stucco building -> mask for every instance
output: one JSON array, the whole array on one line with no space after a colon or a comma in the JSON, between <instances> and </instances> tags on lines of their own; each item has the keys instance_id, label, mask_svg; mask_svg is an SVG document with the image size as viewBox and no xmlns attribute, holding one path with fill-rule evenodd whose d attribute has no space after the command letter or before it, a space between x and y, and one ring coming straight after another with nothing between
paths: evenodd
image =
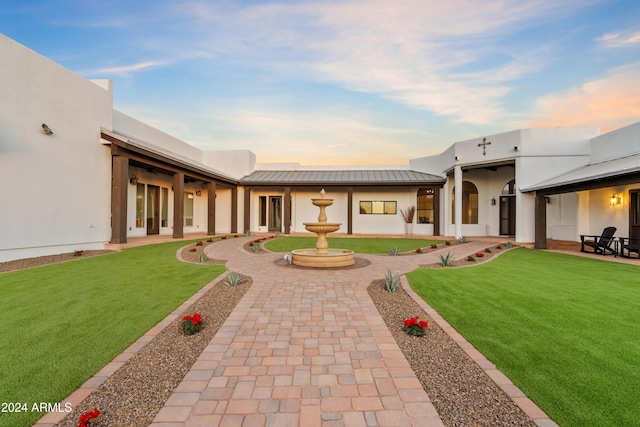
<instances>
[{"instance_id":1,"label":"stucco building","mask_svg":"<svg viewBox=\"0 0 640 427\"><path fill-rule=\"evenodd\" d=\"M159 233L179 237L189 233L304 232L303 222L314 221L318 211L309 202L323 187L336 201L327 211L332 221L342 223L340 234L405 234L406 227L400 211L410 206L418 207L411 233L426 236L506 236L518 242L534 242L537 247L544 248L547 238L578 241L580 234L599 234L605 226L617 226L617 236L640 237L640 123L601 135L598 127L517 130L454 143L440 155L412 159L402 167L306 167L296 164L260 164L249 150L204 151L114 109L111 81L89 81L0 34L0 99L0 229L0 261L103 247L109 242L122 243L133 237Z\"/></svg>"}]
</instances>

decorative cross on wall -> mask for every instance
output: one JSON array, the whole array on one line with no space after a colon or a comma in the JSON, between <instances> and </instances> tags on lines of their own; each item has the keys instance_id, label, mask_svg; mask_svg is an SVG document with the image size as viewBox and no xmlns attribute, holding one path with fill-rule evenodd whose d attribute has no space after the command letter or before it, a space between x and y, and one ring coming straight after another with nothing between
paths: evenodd
<instances>
[{"instance_id":1,"label":"decorative cross on wall","mask_svg":"<svg viewBox=\"0 0 640 427\"><path fill-rule=\"evenodd\" d=\"M483 138L483 142L478 144L478 147L483 147L483 155L486 155L486 147L489 145L491 145L491 142L486 140L486 138Z\"/></svg>"}]
</instances>

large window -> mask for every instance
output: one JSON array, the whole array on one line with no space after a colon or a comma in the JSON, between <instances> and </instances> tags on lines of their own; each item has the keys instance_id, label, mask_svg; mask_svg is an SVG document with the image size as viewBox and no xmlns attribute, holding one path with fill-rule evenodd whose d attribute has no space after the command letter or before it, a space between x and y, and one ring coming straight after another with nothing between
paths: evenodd
<instances>
[{"instance_id":1,"label":"large window","mask_svg":"<svg viewBox=\"0 0 640 427\"><path fill-rule=\"evenodd\" d=\"M397 201L360 201L360 214L397 214Z\"/></svg>"},{"instance_id":2,"label":"large window","mask_svg":"<svg viewBox=\"0 0 640 427\"><path fill-rule=\"evenodd\" d=\"M161 226L164 227L168 227L168 188L162 188L162 200L161 205L162 203L161 214Z\"/></svg>"},{"instance_id":3,"label":"large window","mask_svg":"<svg viewBox=\"0 0 640 427\"><path fill-rule=\"evenodd\" d=\"M417 218L418 224L431 224L435 222L434 199L435 190L432 188L422 188L418 190L417 201Z\"/></svg>"},{"instance_id":4,"label":"large window","mask_svg":"<svg viewBox=\"0 0 640 427\"><path fill-rule=\"evenodd\" d=\"M477 187L472 183L468 181L463 181L462 186L462 224L478 224L478 194ZM455 193L456 189L454 188L452 192L452 224L455 224Z\"/></svg>"},{"instance_id":5,"label":"large window","mask_svg":"<svg viewBox=\"0 0 640 427\"><path fill-rule=\"evenodd\" d=\"M259 223L258 225L262 227L267 225L267 197L265 196L259 196L258 214L259 216Z\"/></svg>"},{"instance_id":6,"label":"large window","mask_svg":"<svg viewBox=\"0 0 640 427\"><path fill-rule=\"evenodd\" d=\"M194 194L190 192L185 192L184 211L185 226L193 226L194 204Z\"/></svg>"},{"instance_id":7,"label":"large window","mask_svg":"<svg viewBox=\"0 0 640 427\"><path fill-rule=\"evenodd\" d=\"M138 183L136 190L136 228L144 228L145 200L145 185Z\"/></svg>"}]
</instances>

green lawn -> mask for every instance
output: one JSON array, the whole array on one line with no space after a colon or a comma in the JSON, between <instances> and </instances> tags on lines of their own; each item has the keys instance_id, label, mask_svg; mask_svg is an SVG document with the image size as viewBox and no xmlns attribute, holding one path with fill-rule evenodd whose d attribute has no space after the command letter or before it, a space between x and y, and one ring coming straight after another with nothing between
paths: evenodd
<instances>
[{"instance_id":1,"label":"green lawn","mask_svg":"<svg viewBox=\"0 0 640 427\"><path fill-rule=\"evenodd\" d=\"M397 246L400 252L412 251L419 247L423 248L433 243L445 243L441 240L414 239L402 238L336 238L330 237L327 238L330 248L336 248L352 250L357 253L376 254L388 254L393 246ZM314 248L316 243L316 237L285 237L265 242L265 248L275 252L288 252L295 249Z\"/></svg>"},{"instance_id":2,"label":"green lawn","mask_svg":"<svg viewBox=\"0 0 640 427\"><path fill-rule=\"evenodd\" d=\"M0 274L0 398L1 402L16 402L27 403L29 412L19 414L0 413L0 426L28 426L43 414L30 412L32 404L42 402L54 403L62 400L132 343L196 292L224 271L224 266L186 264L176 260L176 250L189 242L172 243L134 248L107 255L9 273Z\"/></svg>"},{"instance_id":3,"label":"green lawn","mask_svg":"<svg viewBox=\"0 0 640 427\"><path fill-rule=\"evenodd\" d=\"M638 279L640 266L627 265L526 249L516 249L486 264L469 268L449 269L419 269L407 275L412 288L501 370L561 426L640 426L640 283Z\"/></svg>"}]
</instances>

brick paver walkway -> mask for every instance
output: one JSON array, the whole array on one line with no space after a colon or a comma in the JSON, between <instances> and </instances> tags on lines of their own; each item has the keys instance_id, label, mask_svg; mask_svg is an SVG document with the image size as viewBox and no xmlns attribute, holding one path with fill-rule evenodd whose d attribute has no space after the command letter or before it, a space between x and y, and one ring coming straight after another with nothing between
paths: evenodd
<instances>
[{"instance_id":1,"label":"brick paver walkway","mask_svg":"<svg viewBox=\"0 0 640 427\"><path fill-rule=\"evenodd\" d=\"M421 264L437 261L436 253L400 257L356 255L373 261L369 266L355 269L322 271L275 265L281 254L254 255L242 250L242 244L248 239L240 238L220 242L207 248L210 258L229 259L228 269L253 277L252 286L156 417L152 427L183 426L324 426L370 427L375 426L443 426L442 422L365 290L372 280L383 278L388 267L394 272L409 272ZM485 242L449 247L446 251L461 257L485 247Z\"/></svg>"}]
</instances>

